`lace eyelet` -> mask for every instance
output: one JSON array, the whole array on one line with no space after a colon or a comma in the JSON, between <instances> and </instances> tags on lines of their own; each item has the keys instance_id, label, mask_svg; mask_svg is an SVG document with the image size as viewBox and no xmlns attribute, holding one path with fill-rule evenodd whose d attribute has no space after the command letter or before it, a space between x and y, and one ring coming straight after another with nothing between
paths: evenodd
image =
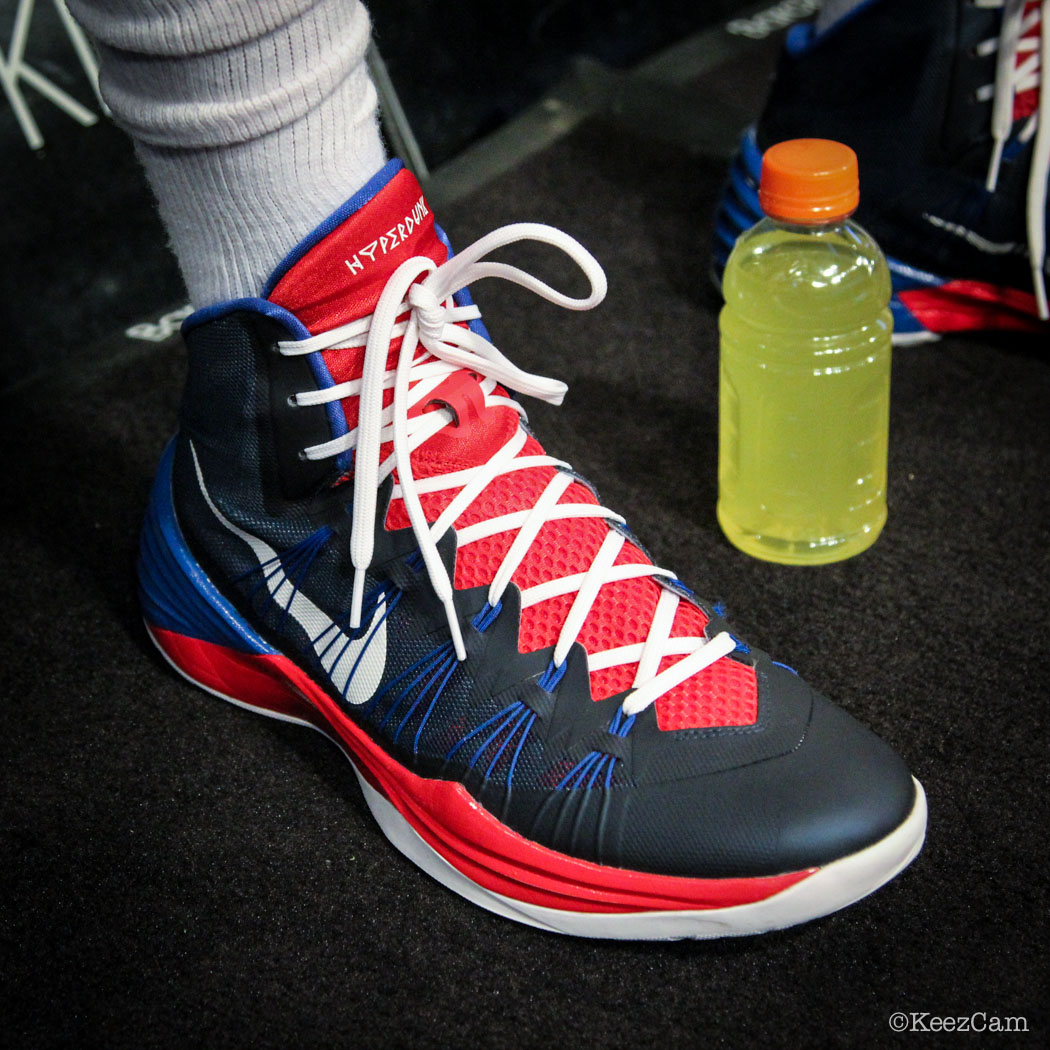
<instances>
[{"instance_id":1,"label":"lace eyelet","mask_svg":"<svg viewBox=\"0 0 1050 1050\"><path fill-rule=\"evenodd\" d=\"M432 406L436 406L440 409L444 409L448 411L452 417L451 421L451 425L457 429L460 425L460 420L459 415L456 409L449 401L438 398L433 398L428 401L424 407L424 411L428 411Z\"/></svg>"}]
</instances>

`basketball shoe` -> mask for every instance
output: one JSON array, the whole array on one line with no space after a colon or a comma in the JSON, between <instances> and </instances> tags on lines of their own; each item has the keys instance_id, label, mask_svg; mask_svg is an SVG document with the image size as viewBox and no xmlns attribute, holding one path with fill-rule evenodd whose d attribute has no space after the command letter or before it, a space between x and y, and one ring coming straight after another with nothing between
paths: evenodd
<instances>
[{"instance_id":1,"label":"basketball shoe","mask_svg":"<svg viewBox=\"0 0 1050 1050\"><path fill-rule=\"evenodd\" d=\"M556 229L529 223L503 227L453 256L414 177L395 160L291 254L259 297L208 307L184 322L190 363L177 434L163 455L141 540L141 597L149 635L178 671L207 690L246 708L321 730L349 756L372 814L393 844L445 886L493 912L548 930L593 937L666 939L756 933L812 919L864 897L907 865L922 845L927 814L922 790L890 748L784 667L734 638L722 616L650 559L624 523L567 464L545 453L508 390L560 403L564 384L517 369L490 341L465 285L483 277L503 277L569 309L589 309L605 296L605 274L580 244ZM526 272L487 257L496 247L531 237L574 259L591 284L586 298L571 299Z\"/></svg>"},{"instance_id":2,"label":"basketball shoe","mask_svg":"<svg viewBox=\"0 0 1050 1050\"><path fill-rule=\"evenodd\" d=\"M871 0L849 6L842 17L795 26L790 32L763 115L743 136L717 215L714 257L718 279L737 236L761 217L757 195L762 152L775 142L798 137L823 137L844 141L858 153L862 191L856 219L874 235L886 253L892 274L895 341L905 343L935 339L945 332L995 329L1050 333L1046 297L1047 181L1050 158L1050 90L1043 72L1050 58L1050 2L1046 0L946 0L917 4L902 0Z\"/></svg>"}]
</instances>

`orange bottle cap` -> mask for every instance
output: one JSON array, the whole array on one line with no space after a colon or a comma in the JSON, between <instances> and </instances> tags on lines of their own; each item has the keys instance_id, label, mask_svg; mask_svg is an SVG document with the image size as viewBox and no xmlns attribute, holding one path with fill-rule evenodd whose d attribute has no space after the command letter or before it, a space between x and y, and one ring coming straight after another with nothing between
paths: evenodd
<instances>
[{"instance_id":1,"label":"orange bottle cap","mask_svg":"<svg viewBox=\"0 0 1050 1050\"><path fill-rule=\"evenodd\" d=\"M764 212L772 218L799 223L822 223L845 217L855 210L859 201L859 180L856 154L850 147L835 141L823 139L796 139L779 143L767 149L763 157L759 193L759 201Z\"/></svg>"}]
</instances>

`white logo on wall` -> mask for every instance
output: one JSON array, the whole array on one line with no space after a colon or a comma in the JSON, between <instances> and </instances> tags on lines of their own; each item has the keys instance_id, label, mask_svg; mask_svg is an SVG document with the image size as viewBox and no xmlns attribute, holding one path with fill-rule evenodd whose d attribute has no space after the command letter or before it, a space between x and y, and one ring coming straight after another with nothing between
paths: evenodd
<instances>
[{"instance_id":1,"label":"white logo on wall","mask_svg":"<svg viewBox=\"0 0 1050 1050\"><path fill-rule=\"evenodd\" d=\"M143 322L135 324L125 330L125 334L128 338L151 342L163 342L178 332L181 322L193 312L193 306L188 304L163 315L155 322Z\"/></svg>"},{"instance_id":2,"label":"white logo on wall","mask_svg":"<svg viewBox=\"0 0 1050 1050\"><path fill-rule=\"evenodd\" d=\"M726 31L731 34L754 39L763 39L795 22L812 14L821 8L822 4L821 0L780 0L782 1L749 17L733 19L726 24Z\"/></svg>"},{"instance_id":3,"label":"white logo on wall","mask_svg":"<svg viewBox=\"0 0 1050 1050\"><path fill-rule=\"evenodd\" d=\"M25 57L35 6L35 0L18 0L11 36L6 55L0 51L0 83L22 131L28 146L33 150L43 148L44 139L23 95L23 86L29 87L83 126L88 127L98 123L98 115L80 103L25 61ZM94 56L82 31L69 13L63 0L51 0L103 112L107 112L98 90L98 67Z\"/></svg>"}]
</instances>

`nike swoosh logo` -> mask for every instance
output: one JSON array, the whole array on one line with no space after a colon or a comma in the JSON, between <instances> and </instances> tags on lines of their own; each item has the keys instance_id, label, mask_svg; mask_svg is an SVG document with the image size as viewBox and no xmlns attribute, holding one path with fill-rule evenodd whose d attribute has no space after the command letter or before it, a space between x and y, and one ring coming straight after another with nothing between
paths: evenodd
<instances>
[{"instance_id":1,"label":"nike swoosh logo","mask_svg":"<svg viewBox=\"0 0 1050 1050\"><path fill-rule=\"evenodd\" d=\"M1023 246L1016 242L994 242L983 237L963 226L944 219L930 213L923 213L923 218L932 225L964 240L972 246L987 254L1000 255L1014 254L1023 255L1028 254Z\"/></svg>"},{"instance_id":2,"label":"nike swoosh logo","mask_svg":"<svg viewBox=\"0 0 1050 1050\"><path fill-rule=\"evenodd\" d=\"M274 602L297 622L310 639L322 666L335 687L348 703L358 705L366 703L378 689L386 665L387 637L385 598L380 600L373 617L379 621L376 627L359 638L352 638L345 634L333 620L290 582L280 566L278 553L263 540L245 531L225 517L212 500L206 486L194 443L189 441L200 491L211 512L222 525L251 549L261 566L266 565L263 575Z\"/></svg>"}]
</instances>

